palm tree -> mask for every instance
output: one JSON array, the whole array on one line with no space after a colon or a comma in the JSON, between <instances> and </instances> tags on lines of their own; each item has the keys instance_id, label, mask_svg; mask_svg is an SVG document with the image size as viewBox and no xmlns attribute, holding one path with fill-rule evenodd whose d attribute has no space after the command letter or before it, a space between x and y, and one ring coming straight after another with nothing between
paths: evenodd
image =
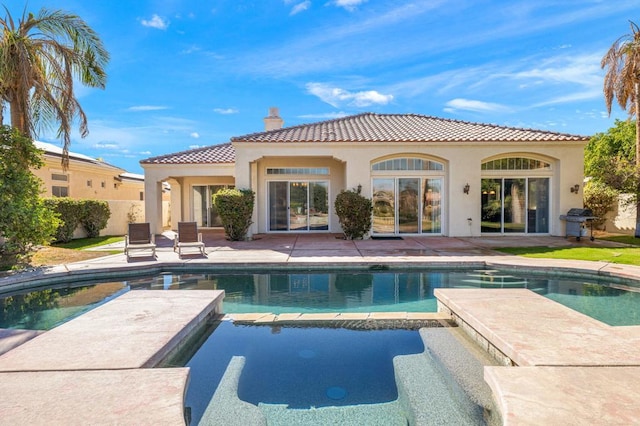
<instances>
[{"instance_id":1,"label":"palm tree","mask_svg":"<svg viewBox=\"0 0 640 426\"><path fill-rule=\"evenodd\" d=\"M640 28L634 22L630 22L631 33L623 36L616 40L601 61L601 68L607 68L604 80L604 93L607 109L610 116L613 99L616 98L620 107L624 110L628 110L630 117L635 115L636 123L636 135L635 158L636 170L640 169ZM640 238L640 181L636 193L636 225L635 236Z\"/></svg>"},{"instance_id":2,"label":"palm tree","mask_svg":"<svg viewBox=\"0 0 640 426\"><path fill-rule=\"evenodd\" d=\"M3 107L0 111L0 122L5 103L9 105L11 125L30 138L35 137L41 129L48 128L54 122L58 123L57 137L63 139L63 168L68 166L68 152L74 120L78 119L80 135L84 138L88 133L87 118L74 94L74 84L76 80L87 87L104 88L106 83L105 68L109 60L109 55L97 34L78 16L62 11L52 11L42 8L36 16L25 11L17 26L9 11L5 6L6 17L0 21L0 97Z\"/></svg>"}]
</instances>

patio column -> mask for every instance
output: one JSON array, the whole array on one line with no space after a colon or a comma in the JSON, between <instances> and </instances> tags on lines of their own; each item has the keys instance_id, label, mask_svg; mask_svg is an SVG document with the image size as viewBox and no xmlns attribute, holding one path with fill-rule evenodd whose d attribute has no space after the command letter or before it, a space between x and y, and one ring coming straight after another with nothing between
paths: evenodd
<instances>
[{"instance_id":1,"label":"patio column","mask_svg":"<svg viewBox=\"0 0 640 426\"><path fill-rule=\"evenodd\" d=\"M151 231L155 234L159 234L162 233L162 182L152 180L145 178L145 222L149 222Z\"/></svg>"}]
</instances>

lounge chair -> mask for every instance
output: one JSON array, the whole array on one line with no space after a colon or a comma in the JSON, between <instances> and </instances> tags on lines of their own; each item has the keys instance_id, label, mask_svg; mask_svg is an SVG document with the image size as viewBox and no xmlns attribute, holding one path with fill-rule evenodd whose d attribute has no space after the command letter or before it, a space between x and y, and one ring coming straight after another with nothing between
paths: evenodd
<instances>
[{"instance_id":1,"label":"lounge chair","mask_svg":"<svg viewBox=\"0 0 640 426\"><path fill-rule=\"evenodd\" d=\"M198 248L201 255L206 256L205 249L205 245L202 239L202 234L198 232L198 227L196 222L178 222L178 232L174 240L174 252L177 250L180 257L182 256L182 248Z\"/></svg>"},{"instance_id":2,"label":"lounge chair","mask_svg":"<svg viewBox=\"0 0 640 426\"><path fill-rule=\"evenodd\" d=\"M128 261L132 250L151 250L152 256L155 257L156 244L155 243L155 235L150 232L150 223L130 223L128 226L128 233L125 238L125 247L124 251Z\"/></svg>"}]
</instances>

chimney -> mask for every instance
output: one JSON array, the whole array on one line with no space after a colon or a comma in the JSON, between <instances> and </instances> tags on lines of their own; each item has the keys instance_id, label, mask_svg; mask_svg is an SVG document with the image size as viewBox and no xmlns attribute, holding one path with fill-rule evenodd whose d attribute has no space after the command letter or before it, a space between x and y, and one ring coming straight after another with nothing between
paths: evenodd
<instances>
[{"instance_id":1,"label":"chimney","mask_svg":"<svg viewBox=\"0 0 640 426\"><path fill-rule=\"evenodd\" d=\"M279 115L279 109L276 107L270 107L268 116L264 118L265 127L265 131L276 130L282 128L284 123L283 119Z\"/></svg>"}]
</instances>

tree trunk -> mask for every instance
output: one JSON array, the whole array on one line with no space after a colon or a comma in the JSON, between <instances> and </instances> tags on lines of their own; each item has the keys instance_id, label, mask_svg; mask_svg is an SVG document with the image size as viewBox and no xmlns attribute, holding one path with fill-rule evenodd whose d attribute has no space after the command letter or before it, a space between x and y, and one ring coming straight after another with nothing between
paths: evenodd
<instances>
[{"instance_id":1,"label":"tree trunk","mask_svg":"<svg viewBox=\"0 0 640 426\"><path fill-rule=\"evenodd\" d=\"M28 123L26 119L25 112L27 107L19 100L15 100L9 104L10 112L10 121L13 128L17 129L25 135L31 138L30 129Z\"/></svg>"},{"instance_id":2,"label":"tree trunk","mask_svg":"<svg viewBox=\"0 0 640 426\"><path fill-rule=\"evenodd\" d=\"M634 84L634 99L635 105L636 127L635 162L636 166L636 170L640 170L640 81L636 81ZM640 239L640 182L637 183L636 198L636 220L635 237Z\"/></svg>"}]
</instances>

